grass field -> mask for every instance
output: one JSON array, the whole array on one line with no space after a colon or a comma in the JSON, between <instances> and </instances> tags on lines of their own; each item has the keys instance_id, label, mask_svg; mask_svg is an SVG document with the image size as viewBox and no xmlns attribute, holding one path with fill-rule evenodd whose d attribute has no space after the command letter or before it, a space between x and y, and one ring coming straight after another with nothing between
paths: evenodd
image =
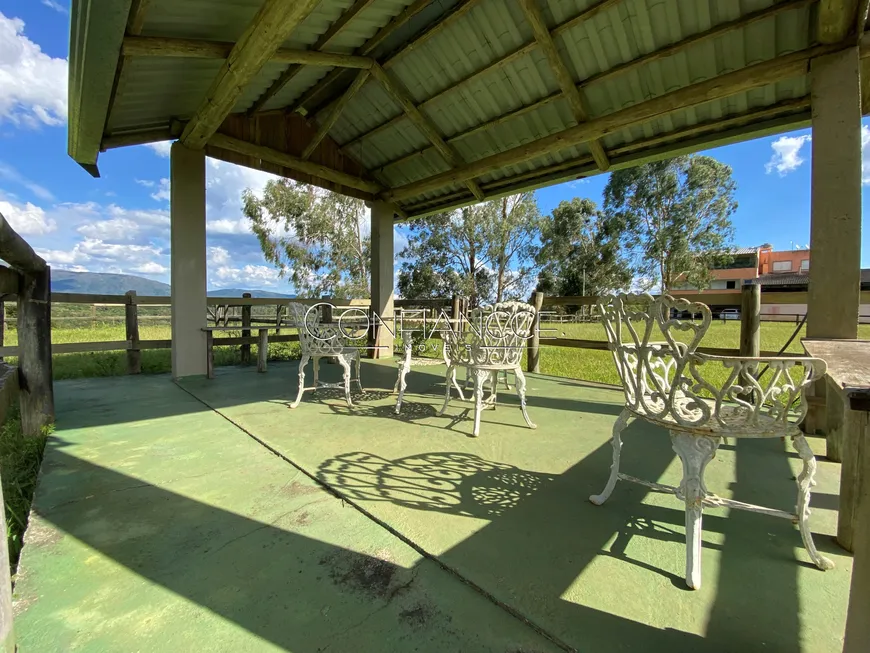
<instances>
[{"instance_id":1,"label":"grass field","mask_svg":"<svg viewBox=\"0 0 870 653\"><path fill-rule=\"evenodd\" d=\"M606 351L546 346L547 337L572 338L590 340L605 340L604 328L598 323L572 324L555 324L547 323L542 326L541 373L606 383L618 383L610 354ZM54 359L54 377L60 379L121 375L126 374L126 354L122 351L56 355ZM72 328L64 326L52 329L53 343L124 340L125 336L123 323L98 323ZM728 348L738 348L739 321L713 322L701 346ZM779 351L795 330L795 324L772 322L762 324L761 350ZM142 369L144 373L161 373L170 371L170 350L146 350L142 352ZM299 357L300 352L298 343L272 343L269 347L269 360L291 360ZM158 340L171 338L170 326L164 324L142 324L139 337L143 340ZM240 364L239 347L217 347L215 352L216 366ZM799 339L804 335L802 330L787 349L788 353L803 354ZM14 329L6 332L5 345L17 345L17 334ZM870 339L870 325L860 325L858 337ZM252 357L256 356L256 345L252 345Z\"/></svg>"}]
</instances>

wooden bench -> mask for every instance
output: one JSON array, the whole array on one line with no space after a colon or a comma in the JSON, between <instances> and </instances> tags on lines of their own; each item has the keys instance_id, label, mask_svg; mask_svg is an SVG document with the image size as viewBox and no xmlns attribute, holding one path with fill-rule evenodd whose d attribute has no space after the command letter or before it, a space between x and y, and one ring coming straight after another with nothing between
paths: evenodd
<instances>
[{"instance_id":1,"label":"wooden bench","mask_svg":"<svg viewBox=\"0 0 870 653\"><path fill-rule=\"evenodd\" d=\"M214 356L213 352L215 341L214 332L241 331L258 331L257 341L258 349L257 371L264 374L267 370L268 344L269 340L268 335L269 330L278 330L282 326L270 326L254 325L245 327L231 326L206 326L201 329L206 333L207 343L207 377L211 379L215 378L214 367ZM220 343L218 344L245 344L250 341L249 337L243 336L239 338L232 338L232 342ZM281 341L293 341L299 338L295 335L280 336Z\"/></svg>"}]
</instances>

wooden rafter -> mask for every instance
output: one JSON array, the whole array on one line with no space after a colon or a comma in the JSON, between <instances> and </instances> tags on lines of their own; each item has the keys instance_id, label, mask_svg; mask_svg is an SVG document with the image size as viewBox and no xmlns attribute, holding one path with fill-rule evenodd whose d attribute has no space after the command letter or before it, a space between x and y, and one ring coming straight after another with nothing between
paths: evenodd
<instances>
[{"instance_id":1,"label":"wooden rafter","mask_svg":"<svg viewBox=\"0 0 870 653\"><path fill-rule=\"evenodd\" d=\"M581 89L590 84L672 55L702 41L717 37L732 30L742 28L786 11L793 10L816 2L816 0L783 0L771 6L748 14L740 18L717 25L709 29L643 56L592 76L580 82ZM537 46L537 42L533 40L493 61L438 92L420 104L419 109L424 110L447 96L457 92L516 61L533 51ZM577 25L612 6L613 2L607 1L594 5L576 16L556 26L551 32L554 37ZM362 141L394 126L405 118L400 114L393 118L355 137L342 145L343 152L351 150Z\"/></svg>"},{"instance_id":2,"label":"wooden rafter","mask_svg":"<svg viewBox=\"0 0 870 653\"><path fill-rule=\"evenodd\" d=\"M362 56L368 55L372 52L392 34L400 28L429 4L431 0L416 0L407 7L356 50L354 54ZM333 70L317 83L300 96L287 110L291 112L301 109L330 85L344 71L338 70Z\"/></svg>"},{"instance_id":3,"label":"wooden rafter","mask_svg":"<svg viewBox=\"0 0 870 653\"><path fill-rule=\"evenodd\" d=\"M173 57L219 59L227 59L236 45L231 42L159 37L126 36L124 40L122 52L127 57ZM345 68L366 69L371 67L373 60L368 57L296 49L278 48L268 61L275 63L283 63L322 66L336 66Z\"/></svg>"},{"instance_id":4,"label":"wooden rafter","mask_svg":"<svg viewBox=\"0 0 870 653\"><path fill-rule=\"evenodd\" d=\"M701 42L715 38L735 29L742 29L759 21L771 18L785 11L796 9L811 4L817 0L785 0L772 6L747 14L740 18L720 24L637 58L598 73L580 82L579 87L583 90L590 85L605 81L681 52ZM453 143L512 119L532 112L562 98L561 90L530 103L449 137L447 143ZM380 166L377 172L386 172L388 168L404 164L413 158L420 156L432 148L427 147ZM346 151L362 140L403 118L400 116L369 132L358 137L342 146L342 150ZM462 81L431 98L420 105L421 110L438 98L462 85ZM869 41L866 49L870 49Z\"/></svg>"},{"instance_id":5,"label":"wooden rafter","mask_svg":"<svg viewBox=\"0 0 870 653\"><path fill-rule=\"evenodd\" d=\"M859 0L819 0L817 36L819 42L827 44L841 43L852 31L856 27Z\"/></svg>"},{"instance_id":6,"label":"wooden rafter","mask_svg":"<svg viewBox=\"0 0 870 653\"><path fill-rule=\"evenodd\" d=\"M316 51L327 46L330 41L355 17L363 10L369 6L375 0L356 0L353 5L344 12L315 42L310 49ZM266 103L286 86L302 69L302 65L293 65L288 67L252 105L248 111L249 114L259 112Z\"/></svg>"},{"instance_id":7,"label":"wooden rafter","mask_svg":"<svg viewBox=\"0 0 870 653\"><path fill-rule=\"evenodd\" d=\"M384 87L389 94L402 108L409 118L434 146L451 168L456 168L464 162L454 147L446 143L431 120L422 114L414 103L408 91L400 81L391 77L378 63L372 67L372 74ZM464 183L478 200L484 200L484 195L477 183L470 179L465 179Z\"/></svg>"},{"instance_id":8,"label":"wooden rafter","mask_svg":"<svg viewBox=\"0 0 870 653\"><path fill-rule=\"evenodd\" d=\"M297 0L293 2L282 0L266 0L239 40L232 49L196 112L181 135L181 140L186 146L196 149L201 149L227 116L249 82L271 58L296 27L303 21L318 4L319 0Z\"/></svg>"},{"instance_id":9,"label":"wooden rafter","mask_svg":"<svg viewBox=\"0 0 870 653\"><path fill-rule=\"evenodd\" d=\"M455 169L395 188L383 194L383 200L400 201L478 176L490 170L523 163L659 117L678 110L716 100L792 77L806 74L809 59L835 51L837 46L818 46L772 59L679 89L537 140L478 160Z\"/></svg>"},{"instance_id":10,"label":"wooden rafter","mask_svg":"<svg viewBox=\"0 0 870 653\"><path fill-rule=\"evenodd\" d=\"M368 79L369 75L369 70L360 71L352 84L320 124L317 132L305 148L301 155L302 160L307 160L318 146L338 119L344 109Z\"/></svg>"},{"instance_id":11,"label":"wooden rafter","mask_svg":"<svg viewBox=\"0 0 870 653\"><path fill-rule=\"evenodd\" d=\"M213 134L207 144L233 152L249 156L338 184L363 191L367 193L375 194L383 190L380 185L328 167L323 165L304 160L298 157L264 146L221 134Z\"/></svg>"},{"instance_id":12,"label":"wooden rafter","mask_svg":"<svg viewBox=\"0 0 870 653\"><path fill-rule=\"evenodd\" d=\"M572 114L577 124L589 120L589 115L584 105L584 101L571 73L562 59L537 4L537 0L520 0L520 4L534 35L536 41L546 57L550 68L558 81L559 86L571 109ZM597 165L601 171L609 169L610 161L600 140L595 139L589 142L588 146Z\"/></svg>"},{"instance_id":13,"label":"wooden rafter","mask_svg":"<svg viewBox=\"0 0 870 653\"><path fill-rule=\"evenodd\" d=\"M137 35L141 34L144 24L147 12L153 0L132 0L126 33L132 35Z\"/></svg>"}]
</instances>

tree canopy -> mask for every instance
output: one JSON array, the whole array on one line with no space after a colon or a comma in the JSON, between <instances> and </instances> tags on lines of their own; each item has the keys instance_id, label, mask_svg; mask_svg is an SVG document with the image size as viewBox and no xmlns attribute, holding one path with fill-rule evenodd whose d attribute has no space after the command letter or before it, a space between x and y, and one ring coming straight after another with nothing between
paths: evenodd
<instances>
[{"instance_id":1,"label":"tree canopy","mask_svg":"<svg viewBox=\"0 0 870 653\"><path fill-rule=\"evenodd\" d=\"M260 243L266 260L276 265L282 277L288 278L300 296L370 297L370 235L367 223L367 210L363 201L286 179L268 181L261 199L248 188L243 195L244 213Z\"/></svg>"},{"instance_id":2,"label":"tree canopy","mask_svg":"<svg viewBox=\"0 0 870 653\"><path fill-rule=\"evenodd\" d=\"M708 156L690 155L643 165L613 172L604 191L604 211L607 223L606 232L618 235L622 249L632 260L635 278L660 285L663 292L681 283L700 288L709 285L711 267L727 259L734 233L730 217L738 207L734 195L736 188L730 167Z\"/></svg>"}]
</instances>

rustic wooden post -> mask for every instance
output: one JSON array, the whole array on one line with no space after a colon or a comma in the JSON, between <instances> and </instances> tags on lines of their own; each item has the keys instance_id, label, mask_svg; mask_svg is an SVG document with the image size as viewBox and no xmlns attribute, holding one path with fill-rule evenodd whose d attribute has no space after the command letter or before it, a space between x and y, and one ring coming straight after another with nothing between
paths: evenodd
<instances>
[{"instance_id":1,"label":"rustic wooden post","mask_svg":"<svg viewBox=\"0 0 870 653\"><path fill-rule=\"evenodd\" d=\"M540 313L543 301L543 292L535 292L533 298L535 310L535 318L532 327L532 333L527 346L527 371L537 373L540 371L540 335L539 331L540 321Z\"/></svg>"},{"instance_id":2,"label":"rustic wooden post","mask_svg":"<svg viewBox=\"0 0 870 653\"><path fill-rule=\"evenodd\" d=\"M136 291L132 290L126 292L125 316L126 338L130 343L127 353L127 374L141 374L141 351L139 347L140 338L139 334L138 313L138 306L136 302Z\"/></svg>"},{"instance_id":3,"label":"rustic wooden post","mask_svg":"<svg viewBox=\"0 0 870 653\"><path fill-rule=\"evenodd\" d=\"M279 303L276 307L276 335L281 335L281 324L284 310L284 306Z\"/></svg>"},{"instance_id":4,"label":"rustic wooden post","mask_svg":"<svg viewBox=\"0 0 870 653\"><path fill-rule=\"evenodd\" d=\"M252 308L251 304L242 304L242 337L245 338L251 337L251 333L250 329L251 325ZM244 365L250 364L251 351L251 347L250 343L243 343L240 348L241 356L241 363ZM249 299L252 297L251 293L243 293L243 299Z\"/></svg>"},{"instance_id":5,"label":"rustic wooden post","mask_svg":"<svg viewBox=\"0 0 870 653\"><path fill-rule=\"evenodd\" d=\"M6 323L5 302L0 299L0 347L3 347L5 343L5 327ZM0 355L0 362L4 362L4 357Z\"/></svg>"},{"instance_id":6,"label":"rustic wooden post","mask_svg":"<svg viewBox=\"0 0 870 653\"><path fill-rule=\"evenodd\" d=\"M258 358L257 369L258 373L264 373L267 371L268 349L268 328L260 328L258 334Z\"/></svg>"},{"instance_id":7,"label":"rustic wooden post","mask_svg":"<svg viewBox=\"0 0 870 653\"><path fill-rule=\"evenodd\" d=\"M761 304L761 284L745 284L741 292L741 322L739 352L742 357L758 357L760 353L760 326Z\"/></svg>"},{"instance_id":8,"label":"rustic wooden post","mask_svg":"<svg viewBox=\"0 0 870 653\"><path fill-rule=\"evenodd\" d=\"M461 313L461 301L459 297L454 294L451 300L451 318L454 322L451 323L451 328L458 332L461 325L460 323Z\"/></svg>"},{"instance_id":9,"label":"rustic wooden post","mask_svg":"<svg viewBox=\"0 0 870 653\"><path fill-rule=\"evenodd\" d=\"M45 267L39 271L22 273L20 285L18 315L20 403L23 434L30 436L40 436L46 427L55 421L52 374L50 308L50 269Z\"/></svg>"}]
</instances>

